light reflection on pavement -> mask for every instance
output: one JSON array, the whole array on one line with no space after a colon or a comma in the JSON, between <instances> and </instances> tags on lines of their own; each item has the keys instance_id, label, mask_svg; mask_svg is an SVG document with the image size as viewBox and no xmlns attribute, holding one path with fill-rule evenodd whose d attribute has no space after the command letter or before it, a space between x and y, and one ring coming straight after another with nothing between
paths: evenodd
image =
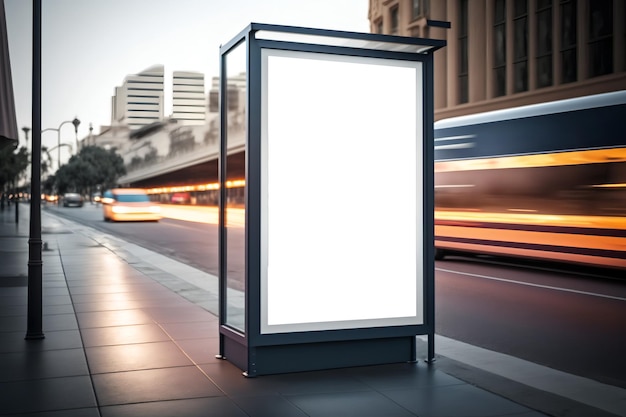
<instances>
[{"instance_id":1,"label":"light reflection on pavement","mask_svg":"<svg viewBox=\"0 0 626 417\"><path fill-rule=\"evenodd\" d=\"M179 220L210 224L219 224L219 211L218 207L212 206L197 206L181 205L161 204L161 213L164 218L169 218ZM228 220L227 226L232 227L243 227L245 224L245 210L241 208L228 208L226 216Z\"/></svg>"}]
</instances>

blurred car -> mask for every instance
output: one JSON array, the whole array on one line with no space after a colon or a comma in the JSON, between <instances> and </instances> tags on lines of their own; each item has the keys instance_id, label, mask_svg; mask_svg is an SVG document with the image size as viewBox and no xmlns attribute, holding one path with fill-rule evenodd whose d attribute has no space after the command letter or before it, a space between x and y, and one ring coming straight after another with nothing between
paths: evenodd
<instances>
[{"instance_id":1,"label":"blurred car","mask_svg":"<svg viewBox=\"0 0 626 417\"><path fill-rule=\"evenodd\" d=\"M47 195L46 193L45 197L42 197L42 200L44 200L47 202L53 203L57 201L58 200L58 196L56 195Z\"/></svg>"},{"instance_id":2,"label":"blurred car","mask_svg":"<svg viewBox=\"0 0 626 417\"><path fill-rule=\"evenodd\" d=\"M80 194L76 193L65 193L63 196L63 207L82 207L84 202L83 198Z\"/></svg>"},{"instance_id":3,"label":"blurred car","mask_svg":"<svg viewBox=\"0 0 626 417\"><path fill-rule=\"evenodd\" d=\"M106 191L102 196L101 201L103 209L103 216L105 221L159 221L161 218L160 206L156 203L151 201L145 190L134 188L119 188Z\"/></svg>"},{"instance_id":4,"label":"blurred car","mask_svg":"<svg viewBox=\"0 0 626 417\"><path fill-rule=\"evenodd\" d=\"M171 203L176 204L190 204L191 200L191 197L189 193L185 192L181 192L177 193L174 193L170 199Z\"/></svg>"}]
</instances>

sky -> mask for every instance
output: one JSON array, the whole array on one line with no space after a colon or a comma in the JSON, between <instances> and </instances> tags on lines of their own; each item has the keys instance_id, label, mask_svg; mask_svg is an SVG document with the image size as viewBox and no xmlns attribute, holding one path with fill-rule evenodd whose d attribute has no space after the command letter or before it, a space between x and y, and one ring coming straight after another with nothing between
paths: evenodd
<instances>
[{"instance_id":1,"label":"sky","mask_svg":"<svg viewBox=\"0 0 626 417\"><path fill-rule=\"evenodd\" d=\"M57 128L65 121L79 118L78 138L87 137L91 123L95 134L111 122L111 100L116 86L121 86L126 75L138 73L156 64L165 65L165 115L170 115L171 71L197 71L205 74L205 89L209 90L211 77L219 75L219 47L230 40L251 22L299 26L369 33L368 0L42 0L42 129ZM32 0L4 0L18 125L21 145L25 145L22 127L32 127ZM75 143L74 127L69 122L61 127L61 143ZM41 145L51 148L57 144L57 132L44 132ZM69 157L69 148L63 146L61 158L64 163Z\"/></svg>"}]
</instances>

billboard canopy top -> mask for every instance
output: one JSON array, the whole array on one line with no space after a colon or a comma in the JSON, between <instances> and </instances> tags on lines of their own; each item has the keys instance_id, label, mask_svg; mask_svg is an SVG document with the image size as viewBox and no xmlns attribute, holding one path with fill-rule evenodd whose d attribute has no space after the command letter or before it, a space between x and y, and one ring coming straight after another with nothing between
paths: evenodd
<instances>
[{"instance_id":1,"label":"billboard canopy top","mask_svg":"<svg viewBox=\"0 0 626 417\"><path fill-rule=\"evenodd\" d=\"M447 45L445 40L366 33L288 26L257 23L252 23L226 44L221 47L222 51L227 50L244 39L249 34L257 39L288 42L307 43L332 46L339 46L351 48L410 53L429 54Z\"/></svg>"}]
</instances>

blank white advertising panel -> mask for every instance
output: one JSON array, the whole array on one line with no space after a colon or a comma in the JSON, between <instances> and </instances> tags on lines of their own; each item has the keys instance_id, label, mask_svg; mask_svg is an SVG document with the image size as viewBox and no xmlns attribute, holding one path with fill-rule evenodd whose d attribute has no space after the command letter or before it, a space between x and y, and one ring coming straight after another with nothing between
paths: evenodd
<instances>
[{"instance_id":1,"label":"blank white advertising panel","mask_svg":"<svg viewBox=\"0 0 626 417\"><path fill-rule=\"evenodd\" d=\"M422 62L262 49L261 224L261 334L423 324L422 149Z\"/></svg>"}]
</instances>

